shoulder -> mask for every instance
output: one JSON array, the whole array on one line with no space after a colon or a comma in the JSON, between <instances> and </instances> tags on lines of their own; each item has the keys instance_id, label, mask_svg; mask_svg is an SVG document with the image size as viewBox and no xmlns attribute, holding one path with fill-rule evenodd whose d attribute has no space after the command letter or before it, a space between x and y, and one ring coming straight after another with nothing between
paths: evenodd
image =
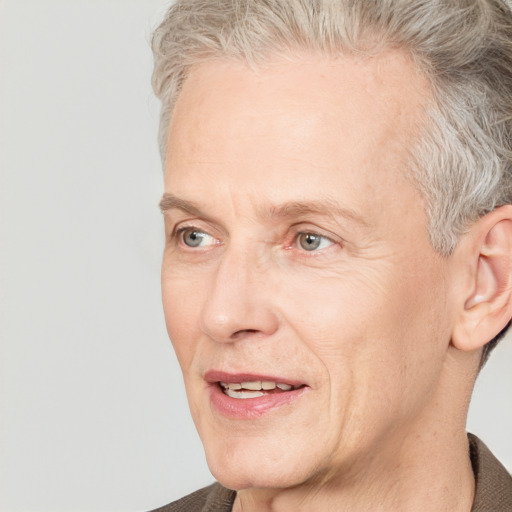
<instances>
[{"instance_id":1,"label":"shoulder","mask_svg":"<svg viewBox=\"0 0 512 512\"><path fill-rule=\"evenodd\" d=\"M230 512L237 492L225 488L218 483L214 484L196 491L176 501L152 511L153 512Z\"/></svg>"},{"instance_id":2,"label":"shoulder","mask_svg":"<svg viewBox=\"0 0 512 512\"><path fill-rule=\"evenodd\" d=\"M505 512L512 511L512 477L491 452L485 444L474 435L469 434L470 453L473 469L475 476L475 497L473 507L471 512Z\"/></svg>"}]
</instances>

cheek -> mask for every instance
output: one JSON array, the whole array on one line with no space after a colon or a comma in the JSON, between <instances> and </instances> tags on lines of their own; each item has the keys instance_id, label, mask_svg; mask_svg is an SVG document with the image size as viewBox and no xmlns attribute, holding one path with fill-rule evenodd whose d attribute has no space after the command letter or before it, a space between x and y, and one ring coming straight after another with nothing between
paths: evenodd
<instances>
[{"instance_id":1,"label":"cheek","mask_svg":"<svg viewBox=\"0 0 512 512\"><path fill-rule=\"evenodd\" d=\"M282 315L306 345L321 358L353 354L355 348L360 345L356 341L363 336L366 329L379 314L385 316L385 311L378 311L382 308L381 294L375 292L373 285L361 277L355 276L353 272L325 273L316 272L312 275L292 276L282 276L282 281L276 289L280 291L276 299L282 311Z\"/></svg>"},{"instance_id":2,"label":"cheek","mask_svg":"<svg viewBox=\"0 0 512 512\"><path fill-rule=\"evenodd\" d=\"M403 276L403 266L382 264L377 265L366 264L360 272L354 264L349 272L320 276L310 281L289 279L281 287L280 303L287 310L283 312L294 330L327 373L334 393L355 395L363 402L373 396L385 403L398 402L401 396L408 393L412 396L423 390L414 390L413 383L420 381L418 374L424 374L423 382L432 383L440 367L443 351L442 340L450 335L445 321L446 311L443 299L433 294L431 290L443 290L443 284L438 270L410 269L407 276ZM441 341L436 345L432 339ZM412 278L413 273L420 277Z\"/></svg>"},{"instance_id":3,"label":"cheek","mask_svg":"<svg viewBox=\"0 0 512 512\"><path fill-rule=\"evenodd\" d=\"M199 323L199 316L201 300L200 295L200 289L191 280L183 279L177 273L167 269L164 264L162 271L161 290L162 288L162 300L167 330L181 367L184 371L189 367L194 355L195 349L194 341L197 339L196 333Z\"/></svg>"}]
</instances>

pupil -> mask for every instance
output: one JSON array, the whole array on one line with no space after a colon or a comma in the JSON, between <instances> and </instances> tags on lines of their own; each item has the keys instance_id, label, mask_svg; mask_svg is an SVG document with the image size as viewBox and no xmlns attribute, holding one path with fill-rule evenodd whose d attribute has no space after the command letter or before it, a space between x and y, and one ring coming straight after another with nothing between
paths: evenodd
<instances>
[{"instance_id":1,"label":"pupil","mask_svg":"<svg viewBox=\"0 0 512 512\"><path fill-rule=\"evenodd\" d=\"M309 233L310 234L305 234L301 235L301 237L300 244L302 248L308 251L310 251L318 248L320 244L320 236L316 235Z\"/></svg>"},{"instance_id":2,"label":"pupil","mask_svg":"<svg viewBox=\"0 0 512 512\"><path fill-rule=\"evenodd\" d=\"M185 241L186 245L193 247L197 247L201 242L201 237L197 231L192 231L188 233L187 233L185 237Z\"/></svg>"}]
</instances>

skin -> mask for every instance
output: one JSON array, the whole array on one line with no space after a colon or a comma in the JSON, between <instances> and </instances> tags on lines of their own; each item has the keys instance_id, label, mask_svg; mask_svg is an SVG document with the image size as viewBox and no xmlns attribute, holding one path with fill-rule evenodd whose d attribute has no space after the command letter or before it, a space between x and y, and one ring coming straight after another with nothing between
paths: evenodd
<instances>
[{"instance_id":1,"label":"skin","mask_svg":"<svg viewBox=\"0 0 512 512\"><path fill-rule=\"evenodd\" d=\"M434 251L428 239L422 198L408 177L408 151L419 132L429 91L426 80L403 53L390 51L367 61L348 56L334 60L313 55L282 61L276 58L257 70L230 60L203 63L192 69L178 98L170 126L165 171L165 192L177 198L164 206L167 239L162 268L163 303L168 331L183 372L190 408L214 477L226 486L239 491L234 510L470 511L474 488L465 432L465 415L478 364L478 352L461 352L450 343L468 280L462 275L459 252L445 259ZM294 402L252 419L229 419L212 407L204 375L210 369L282 376L307 384L305 392ZM304 232L321 236L318 250L303 249ZM184 237L191 229L204 234L200 246L189 247ZM289 207L296 202L321 205L315 209Z\"/></svg>"}]
</instances>

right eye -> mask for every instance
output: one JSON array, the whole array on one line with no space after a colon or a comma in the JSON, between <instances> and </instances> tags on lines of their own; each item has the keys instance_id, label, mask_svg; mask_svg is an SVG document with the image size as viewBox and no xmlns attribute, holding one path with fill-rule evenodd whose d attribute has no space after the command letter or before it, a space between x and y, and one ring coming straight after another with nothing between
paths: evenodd
<instances>
[{"instance_id":1,"label":"right eye","mask_svg":"<svg viewBox=\"0 0 512 512\"><path fill-rule=\"evenodd\" d=\"M188 247L194 248L207 246L217 244L218 242L216 239L207 233L202 231L195 228L182 228L177 233L180 240L184 244Z\"/></svg>"}]
</instances>

